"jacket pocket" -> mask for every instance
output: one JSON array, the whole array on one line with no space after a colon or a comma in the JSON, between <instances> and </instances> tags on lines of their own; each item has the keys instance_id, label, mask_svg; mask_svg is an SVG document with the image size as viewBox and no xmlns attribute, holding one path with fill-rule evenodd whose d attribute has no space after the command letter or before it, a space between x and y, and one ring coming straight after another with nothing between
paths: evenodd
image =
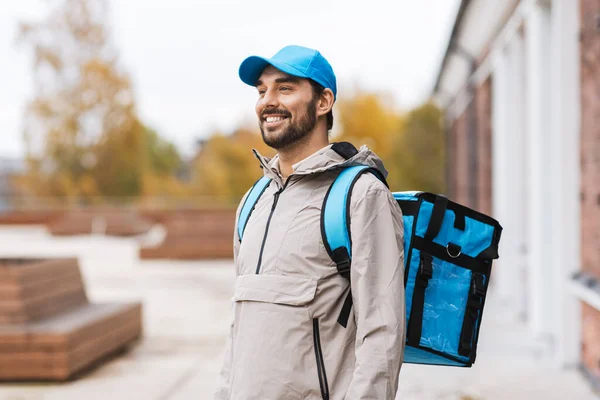
<instances>
[{"instance_id":1,"label":"jacket pocket","mask_svg":"<svg viewBox=\"0 0 600 400\"><path fill-rule=\"evenodd\" d=\"M234 374L232 393L237 394L231 399L285 399L296 400L305 399L317 389L312 337L312 316L309 308L316 293L317 281L309 277L260 274L250 274L237 276L234 292L236 325L233 353Z\"/></svg>"},{"instance_id":2,"label":"jacket pocket","mask_svg":"<svg viewBox=\"0 0 600 400\"><path fill-rule=\"evenodd\" d=\"M317 280L305 277L259 274L250 274L248 275L241 275L237 277L235 285L234 296L234 301L251 301L298 306L305 305L314 299L317 287Z\"/></svg>"},{"instance_id":3,"label":"jacket pocket","mask_svg":"<svg viewBox=\"0 0 600 400\"><path fill-rule=\"evenodd\" d=\"M318 318L313 318L313 335L314 347L316 359L318 376L321 394L322 398L325 400L329 400L329 391L323 356L320 337L320 333L319 322Z\"/></svg>"}]
</instances>

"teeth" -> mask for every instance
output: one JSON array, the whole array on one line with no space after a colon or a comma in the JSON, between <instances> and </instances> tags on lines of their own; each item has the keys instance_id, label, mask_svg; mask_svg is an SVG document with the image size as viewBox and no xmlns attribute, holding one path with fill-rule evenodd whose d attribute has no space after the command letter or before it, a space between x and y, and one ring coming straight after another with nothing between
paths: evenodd
<instances>
[{"instance_id":1,"label":"teeth","mask_svg":"<svg viewBox=\"0 0 600 400\"><path fill-rule=\"evenodd\" d=\"M266 120L266 122L275 122L280 121L284 119L283 117L267 117Z\"/></svg>"}]
</instances>

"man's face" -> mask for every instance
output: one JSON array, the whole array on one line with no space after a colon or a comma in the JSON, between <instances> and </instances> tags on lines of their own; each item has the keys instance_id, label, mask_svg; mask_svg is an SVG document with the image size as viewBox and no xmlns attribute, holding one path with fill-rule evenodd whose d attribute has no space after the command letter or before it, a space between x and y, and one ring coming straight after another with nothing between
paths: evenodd
<instances>
[{"instance_id":1,"label":"man's face","mask_svg":"<svg viewBox=\"0 0 600 400\"><path fill-rule=\"evenodd\" d=\"M317 122L316 107L317 98L313 97L313 90L308 80L290 76L269 65L262 73L256 85L259 95L256 105L256 113L259 119L259 124L264 142L269 146L277 150L287 148L307 137L314 128Z\"/></svg>"}]
</instances>

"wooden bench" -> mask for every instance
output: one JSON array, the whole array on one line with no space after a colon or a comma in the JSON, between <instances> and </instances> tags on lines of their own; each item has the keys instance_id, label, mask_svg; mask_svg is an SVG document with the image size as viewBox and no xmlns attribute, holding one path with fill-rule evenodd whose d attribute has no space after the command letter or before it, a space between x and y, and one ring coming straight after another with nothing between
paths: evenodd
<instances>
[{"instance_id":1,"label":"wooden bench","mask_svg":"<svg viewBox=\"0 0 600 400\"><path fill-rule=\"evenodd\" d=\"M123 348L142 335L142 307L140 303L117 303L93 304L88 301L76 259L41 260L37 259L0 259L0 381L32 380L67 380Z\"/></svg>"},{"instance_id":2,"label":"wooden bench","mask_svg":"<svg viewBox=\"0 0 600 400\"><path fill-rule=\"evenodd\" d=\"M140 258L145 259L218 259L231 258L233 253L233 231L235 219L235 209L219 209L213 210L207 209L194 212L187 211L181 214L175 213L165 221L166 236L162 243L154 247L145 247L140 249Z\"/></svg>"},{"instance_id":3,"label":"wooden bench","mask_svg":"<svg viewBox=\"0 0 600 400\"><path fill-rule=\"evenodd\" d=\"M135 211L121 210L81 210L68 212L61 217L48 224L49 231L54 235L59 236L74 235L103 234L111 236L134 236L146 233L152 228L153 224L151 220L141 217Z\"/></svg>"},{"instance_id":4,"label":"wooden bench","mask_svg":"<svg viewBox=\"0 0 600 400\"><path fill-rule=\"evenodd\" d=\"M60 217L65 213L59 210L10 210L6 211L0 212L0 225L42 225L47 224Z\"/></svg>"}]
</instances>

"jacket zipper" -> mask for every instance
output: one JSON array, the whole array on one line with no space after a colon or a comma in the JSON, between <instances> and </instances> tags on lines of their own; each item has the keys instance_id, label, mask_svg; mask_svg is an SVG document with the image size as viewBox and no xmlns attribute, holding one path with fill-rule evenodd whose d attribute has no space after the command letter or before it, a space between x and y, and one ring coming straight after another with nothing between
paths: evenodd
<instances>
[{"instance_id":1,"label":"jacket zipper","mask_svg":"<svg viewBox=\"0 0 600 400\"><path fill-rule=\"evenodd\" d=\"M325 369L320 339L319 325L319 321L316 317L313 320L313 335L315 354L316 358L318 375L321 393L323 400L329 400L329 391Z\"/></svg>"},{"instance_id":2,"label":"jacket zipper","mask_svg":"<svg viewBox=\"0 0 600 400\"><path fill-rule=\"evenodd\" d=\"M259 274L262 262L262 259L268 233L271 220L277 204L279 197L281 193L286 187L290 180L290 177L286 182L283 187L274 193L274 198L270 213L267 222L262 242L255 274Z\"/></svg>"}]
</instances>

